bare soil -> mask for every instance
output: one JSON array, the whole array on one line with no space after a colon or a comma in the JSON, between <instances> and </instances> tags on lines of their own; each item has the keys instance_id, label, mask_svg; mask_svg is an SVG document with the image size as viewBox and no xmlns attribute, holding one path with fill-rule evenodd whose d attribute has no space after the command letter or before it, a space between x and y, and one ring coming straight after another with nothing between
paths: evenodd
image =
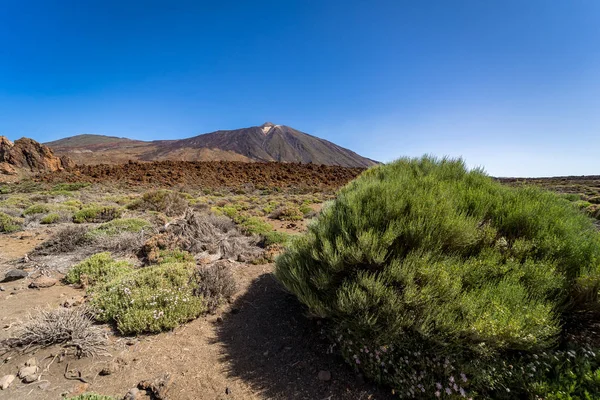
<instances>
[{"instance_id":1,"label":"bare soil","mask_svg":"<svg viewBox=\"0 0 600 400\"><path fill-rule=\"evenodd\" d=\"M328 353L329 343L322 333L319 322L306 317L302 306L279 286L272 274L273 265L252 265L240 264L234 272L240 289L233 301L216 315L210 315L190 322L170 332L136 337L124 337L117 334L108 326L104 326L110 341L109 355L77 359L74 355L60 356L61 348L54 346L25 354L10 353L2 356L3 362L0 366L0 376L16 373L30 357L35 356L42 372L37 382L27 384L15 381L9 389L0 392L0 399L59 399L64 395L72 396L85 392L95 392L121 398L141 381L169 375L170 379L168 398L177 400L208 399L386 399L392 396L387 391L366 383L338 357ZM61 283L46 289L28 289L30 278L2 284L0 321L2 325L0 339L7 338L16 331L19 321L38 307L59 307L69 298L85 295L84 291ZM39 240L34 234L30 240L21 239L16 235L2 237L4 248L11 248L2 255L11 260L0 265L0 274L16 266L30 271L32 277L40 273L35 258L25 264L20 260ZM331 381L320 381L317 376L322 369L331 372ZM81 373L82 381L65 378L65 370L72 370L68 377ZM100 371L106 368L112 371L110 375L101 375ZM52 271L52 277L61 278L60 274ZM42 230L39 236L47 234Z\"/></svg>"}]
</instances>

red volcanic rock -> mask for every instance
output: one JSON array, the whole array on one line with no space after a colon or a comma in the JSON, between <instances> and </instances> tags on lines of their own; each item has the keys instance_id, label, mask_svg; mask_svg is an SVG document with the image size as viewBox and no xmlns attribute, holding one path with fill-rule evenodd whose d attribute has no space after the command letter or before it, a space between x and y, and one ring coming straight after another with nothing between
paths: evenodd
<instances>
[{"instance_id":1,"label":"red volcanic rock","mask_svg":"<svg viewBox=\"0 0 600 400\"><path fill-rule=\"evenodd\" d=\"M53 151L48 147L33 140L28 138L21 138L13 143L4 136L0 136L0 174L11 175L17 174L19 170L30 172L54 172L73 167L74 163L66 157L60 158L54 155Z\"/></svg>"}]
</instances>

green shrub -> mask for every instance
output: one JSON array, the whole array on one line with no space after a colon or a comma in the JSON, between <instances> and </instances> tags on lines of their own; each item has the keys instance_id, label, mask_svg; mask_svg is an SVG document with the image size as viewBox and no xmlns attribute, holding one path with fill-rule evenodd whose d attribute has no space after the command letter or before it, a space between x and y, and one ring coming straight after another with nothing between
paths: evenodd
<instances>
[{"instance_id":1,"label":"green shrub","mask_svg":"<svg viewBox=\"0 0 600 400\"><path fill-rule=\"evenodd\" d=\"M600 204L600 196L591 196L593 197L588 198L588 202L592 203L593 204Z\"/></svg>"},{"instance_id":2,"label":"green shrub","mask_svg":"<svg viewBox=\"0 0 600 400\"><path fill-rule=\"evenodd\" d=\"M73 222L78 223L85 223L83 222L93 223L110 221L117 218L120 218L122 214L122 209L112 206L101 206L91 205L85 207L78 211L73 215Z\"/></svg>"},{"instance_id":3,"label":"green shrub","mask_svg":"<svg viewBox=\"0 0 600 400\"><path fill-rule=\"evenodd\" d=\"M51 207L49 205L45 204L35 204L23 210L23 215L26 215L45 214L51 211Z\"/></svg>"},{"instance_id":4,"label":"green shrub","mask_svg":"<svg viewBox=\"0 0 600 400\"><path fill-rule=\"evenodd\" d=\"M61 203L64 206L71 208L78 209L82 207L83 207L83 203L81 201L74 199L70 199L72 200L68 200Z\"/></svg>"},{"instance_id":5,"label":"green shrub","mask_svg":"<svg viewBox=\"0 0 600 400\"><path fill-rule=\"evenodd\" d=\"M126 232L135 233L150 229L152 227L151 223L143 219L135 218L126 218L124 219L116 219L102 224L88 233L89 237L108 236L115 236L121 233Z\"/></svg>"},{"instance_id":6,"label":"green shrub","mask_svg":"<svg viewBox=\"0 0 600 400\"><path fill-rule=\"evenodd\" d=\"M92 299L92 303L98 311L97 317L100 321L114 322L118 330L123 334L137 334L145 332L158 332L172 329L181 324L197 317L206 311L206 304L203 298L194 295L195 284L194 283L195 265L191 263L166 263L135 270L129 274L119 277L96 289Z\"/></svg>"},{"instance_id":7,"label":"green shrub","mask_svg":"<svg viewBox=\"0 0 600 400\"><path fill-rule=\"evenodd\" d=\"M40 223L43 224L53 224L59 222L61 218L60 214L56 213L49 213L40 220Z\"/></svg>"},{"instance_id":8,"label":"green shrub","mask_svg":"<svg viewBox=\"0 0 600 400\"><path fill-rule=\"evenodd\" d=\"M20 219L14 218L0 211L0 233L9 233L17 231L22 228L22 222Z\"/></svg>"},{"instance_id":9,"label":"green shrub","mask_svg":"<svg viewBox=\"0 0 600 400\"><path fill-rule=\"evenodd\" d=\"M569 316L580 311L598 310L598 290L600 286L600 237L590 220L567 201L549 192L533 188L509 188L495 182L479 170L468 171L462 161L424 157L420 159L406 159L369 169L339 192L337 199L322 211L306 235L295 240L285 253L277 259L276 277L316 315L327 319L345 358L371 378L389 385L405 394L407 385L414 391L411 396L432 397L438 383L447 384L450 375L456 381L458 372L468 376L469 384L460 383L469 395L498 398L508 383L522 386L505 388L516 392L524 386L505 379L488 379L484 368L517 353L532 354L554 347Z\"/></svg>"},{"instance_id":10,"label":"green shrub","mask_svg":"<svg viewBox=\"0 0 600 400\"><path fill-rule=\"evenodd\" d=\"M569 201L574 202L581 200L581 195L576 193L564 193L560 194L561 197Z\"/></svg>"},{"instance_id":11,"label":"green shrub","mask_svg":"<svg viewBox=\"0 0 600 400\"><path fill-rule=\"evenodd\" d=\"M52 189L53 192L68 191L66 192L77 191L83 188L90 186L90 183L86 182L77 182L75 183L62 183L55 185Z\"/></svg>"},{"instance_id":12,"label":"green shrub","mask_svg":"<svg viewBox=\"0 0 600 400\"><path fill-rule=\"evenodd\" d=\"M304 214L297 205L293 204L288 204L278 208L271 214L271 218L278 219L286 221L298 221L303 219Z\"/></svg>"},{"instance_id":13,"label":"green shrub","mask_svg":"<svg viewBox=\"0 0 600 400\"><path fill-rule=\"evenodd\" d=\"M154 211L161 212L170 217L179 216L189 207L189 200L181 193L171 191L162 189L148 192L144 194L141 198L134 201L127 206L130 209L135 210Z\"/></svg>"},{"instance_id":14,"label":"green shrub","mask_svg":"<svg viewBox=\"0 0 600 400\"><path fill-rule=\"evenodd\" d=\"M299 206L299 211L301 212L304 217L309 214L313 212L313 209L307 204L303 204Z\"/></svg>"},{"instance_id":15,"label":"green shrub","mask_svg":"<svg viewBox=\"0 0 600 400\"><path fill-rule=\"evenodd\" d=\"M0 207L15 208L24 209L34 204L28 197L21 195L12 195L4 200L0 201Z\"/></svg>"},{"instance_id":16,"label":"green shrub","mask_svg":"<svg viewBox=\"0 0 600 400\"><path fill-rule=\"evenodd\" d=\"M120 276L122 276L132 271L132 265L125 261L115 261L107 251L102 253L98 253L89 257L85 260L71 268L65 276L65 282L72 284L80 284L84 282L92 286L110 281Z\"/></svg>"},{"instance_id":17,"label":"green shrub","mask_svg":"<svg viewBox=\"0 0 600 400\"><path fill-rule=\"evenodd\" d=\"M273 230L272 226L268 223L257 217L244 217L235 221L238 225L243 233L250 235L264 235Z\"/></svg>"},{"instance_id":18,"label":"green shrub","mask_svg":"<svg viewBox=\"0 0 600 400\"><path fill-rule=\"evenodd\" d=\"M289 234L285 232L271 231L263 234L264 240L264 245L267 246L278 244L284 245L288 244L294 235Z\"/></svg>"},{"instance_id":19,"label":"green shrub","mask_svg":"<svg viewBox=\"0 0 600 400\"><path fill-rule=\"evenodd\" d=\"M158 264L177 263L177 262L182 263L195 263L195 259L192 254L186 251L177 249L173 250L159 250Z\"/></svg>"},{"instance_id":20,"label":"green shrub","mask_svg":"<svg viewBox=\"0 0 600 400\"><path fill-rule=\"evenodd\" d=\"M74 397L70 397L66 399L68 400L115 400L117 399L111 396L101 395L94 393L85 393Z\"/></svg>"}]
</instances>

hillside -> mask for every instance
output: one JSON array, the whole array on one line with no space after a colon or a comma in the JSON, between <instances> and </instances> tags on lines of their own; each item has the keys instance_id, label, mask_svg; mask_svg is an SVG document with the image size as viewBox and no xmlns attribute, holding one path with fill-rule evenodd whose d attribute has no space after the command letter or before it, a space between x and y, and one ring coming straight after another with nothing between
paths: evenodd
<instances>
[{"instance_id":1,"label":"hillside","mask_svg":"<svg viewBox=\"0 0 600 400\"><path fill-rule=\"evenodd\" d=\"M333 165L349 167L366 167L376 164L376 162L335 144L284 125L266 123L262 125L234 130L222 130L179 140L164 140L148 142L100 135L79 135L47 143L57 154L70 156L76 163L92 165L105 163L118 164L130 161L163 161L167 160L182 161L271 161Z\"/></svg>"}]
</instances>

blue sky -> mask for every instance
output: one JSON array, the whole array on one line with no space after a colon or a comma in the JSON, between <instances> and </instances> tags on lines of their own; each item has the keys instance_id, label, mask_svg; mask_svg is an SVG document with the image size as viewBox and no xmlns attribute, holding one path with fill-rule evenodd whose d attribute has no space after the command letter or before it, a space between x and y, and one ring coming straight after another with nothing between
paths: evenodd
<instances>
[{"instance_id":1,"label":"blue sky","mask_svg":"<svg viewBox=\"0 0 600 400\"><path fill-rule=\"evenodd\" d=\"M463 156L470 166L483 166L491 174L499 176L536 176L600 174L600 2L593 0L530 0L316 1L104 1L3 0L0 9L0 133L12 139L27 136L43 142L87 132L148 140L182 138L217 130L259 125L266 121L288 125L331 141L377 160L389 161L402 156L438 155Z\"/></svg>"}]
</instances>

